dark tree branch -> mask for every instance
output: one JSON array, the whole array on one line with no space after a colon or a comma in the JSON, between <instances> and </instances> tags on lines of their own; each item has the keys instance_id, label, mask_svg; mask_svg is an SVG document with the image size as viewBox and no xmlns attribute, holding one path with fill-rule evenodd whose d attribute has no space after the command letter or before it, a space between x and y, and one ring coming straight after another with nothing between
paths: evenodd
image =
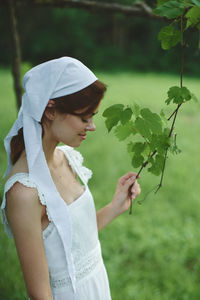
<instances>
[{"instance_id":1,"label":"dark tree branch","mask_svg":"<svg viewBox=\"0 0 200 300\"><path fill-rule=\"evenodd\" d=\"M15 4L18 5L34 5L58 7L62 8L65 7L69 7L73 8L82 9L93 12L119 13L125 15L134 16L138 16L161 20L166 20L166 18L164 17L158 16L153 13L152 8L148 6L145 2L142 2L131 5L124 5L122 4L97 1L77 0L15 0ZM5 0L0 0L0 5L1 5L5 4Z\"/></svg>"},{"instance_id":2,"label":"dark tree branch","mask_svg":"<svg viewBox=\"0 0 200 300\"><path fill-rule=\"evenodd\" d=\"M138 4L132 6L124 5L116 3L108 3L97 1L66 0L50 0L52 1L44 0L33 0L34 3L37 4L52 6L65 7L63 6L84 9L92 11L98 11L114 13L121 13L127 15L132 15L136 16L136 15L149 17L154 18L158 18L152 13L152 9L144 3Z\"/></svg>"}]
</instances>

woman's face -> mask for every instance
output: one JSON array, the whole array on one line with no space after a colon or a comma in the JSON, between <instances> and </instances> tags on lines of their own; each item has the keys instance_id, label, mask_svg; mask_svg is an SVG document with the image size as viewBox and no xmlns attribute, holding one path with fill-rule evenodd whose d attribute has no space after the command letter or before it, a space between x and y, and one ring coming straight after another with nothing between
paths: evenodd
<instances>
[{"instance_id":1,"label":"woman's face","mask_svg":"<svg viewBox=\"0 0 200 300\"><path fill-rule=\"evenodd\" d=\"M65 144L73 147L77 147L80 146L81 142L86 139L87 133L89 131L94 131L97 129L96 128L93 121L93 117L97 112L98 106L93 113L89 115L83 116L78 116L70 114L62 114L56 113L55 117L50 127L52 138L54 138L57 143L61 142ZM80 113L83 111L79 110L81 111L76 111L76 113Z\"/></svg>"}]
</instances>

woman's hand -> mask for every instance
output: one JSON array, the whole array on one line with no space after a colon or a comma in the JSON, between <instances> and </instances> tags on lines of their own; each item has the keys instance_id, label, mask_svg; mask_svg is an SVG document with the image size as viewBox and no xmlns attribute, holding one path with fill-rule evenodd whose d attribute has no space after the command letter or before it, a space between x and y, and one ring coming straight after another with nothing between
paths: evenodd
<instances>
[{"instance_id":1,"label":"woman's hand","mask_svg":"<svg viewBox=\"0 0 200 300\"><path fill-rule=\"evenodd\" d=\"M112 203L113 208L116 212L117 215L119 215L125 211L130 207L132 201L139 195L141 191L140 186L137 181L136 179L137 173L131 172L129 172L120 178L118 182Z\"/></svg>"},{"instance_id":2,"label":"woman's hand","mask_svg":"<svg viewBox=\"0 0 200 300\"><path fill-rule=\"evenodd\" d=\"M97 221L98 229L99 231L106 226L113 220L129 208L131 204L131 201L137 197L140 193L140 187L136 179L137 174L132 172L129 172L120 178L117 185L113 200L107 205L101 209L97 212Z\"/></svg>"}]
</instances>

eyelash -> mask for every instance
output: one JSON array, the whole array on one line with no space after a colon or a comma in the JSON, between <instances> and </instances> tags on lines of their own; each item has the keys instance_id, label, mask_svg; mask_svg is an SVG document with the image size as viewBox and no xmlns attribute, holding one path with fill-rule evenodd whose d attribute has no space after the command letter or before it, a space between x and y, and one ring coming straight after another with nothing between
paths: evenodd
<instances>
[{"instance_id":1,"label":"eyelash","mask_svg":"<svg viewBox=\"0 0 200 300\"><path fill-rule=\"evenodd\" d=\"M82 118L81 120L83 121L81 122L88 123L89 120L85 119Z\"/></svg>"}]
</instances>

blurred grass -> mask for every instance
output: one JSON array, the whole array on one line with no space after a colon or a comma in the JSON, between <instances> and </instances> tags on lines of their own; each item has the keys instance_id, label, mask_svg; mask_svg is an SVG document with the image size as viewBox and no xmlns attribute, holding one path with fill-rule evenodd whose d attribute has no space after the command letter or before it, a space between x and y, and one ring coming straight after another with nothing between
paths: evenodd
<instances>
[{"instance_id":1,"label":"blurred grass","mask_svg":"<svg viewBox=\"0 0 200 300\"><path fill-rule=\"evenodd\" d=\"M169 155L163 187L156 196L152 192L141 206L135 200L132 217L126 212L106 228L99 233L102 246L104 259L109 276L113 300L131 299L147 300L151 299L160 300L174 299L179 300L194 300L199 299L200 291L200 269L199 218L200 204L199 197L200 159L199 155L200 143L200 105L193 102L183 105L177 120L176 130L178 137L178 146L182 149L182 153L177 156ZM93 177L90 182L90 187L95 199L96 209L100 208L111 200L119 177L132 169L126 150L126 145L117 141L113 133L108 134L102 116L104 109L114 103L130 103L135 101L142 106L148 107L158 113L164 106L168 116L173 109L165 106L164 101L167 97L167 91L170 86L179 84L179 77L162 74L118 73L106 73L98 74L100 79L108 85L108 90L100 108L99 113L95 118L97 129L96 133L89 133L87 139L79 148L85 159L85 165L93 170ZM26 299L24 285L13 242L7 238L3 232L3 227L0 225L0 299L7 300L21 300ZM3 150L2 139L9 129L16 116L15 104L10 73L4 69L0 74L1 81L0 122L0 157L1 175L6 166L6 158ZM138 200L143 200L145 194L149 191L159 182L159 178L152 176L145 170L142 175L140 181L142 192ZM200 99L200 89L199 80L194 78L184 78L184 84ZM3 191L3 180L1 186L1 196Z\"/></svg>"}]
</instances>

